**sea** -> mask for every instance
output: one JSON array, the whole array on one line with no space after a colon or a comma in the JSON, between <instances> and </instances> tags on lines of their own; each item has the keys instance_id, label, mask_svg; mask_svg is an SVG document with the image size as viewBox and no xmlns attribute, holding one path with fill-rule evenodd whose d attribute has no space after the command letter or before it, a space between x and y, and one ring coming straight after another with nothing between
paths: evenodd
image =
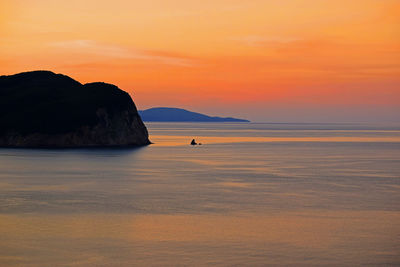
<instances>
[{"instance_id":1,"label":"sea","mask_svg":"<svg viewBox=\"0 0 400 267\"><path fill-rule=\"evenodd\" d=\"M400 124L386 124L228 123L146 123L153 144L141 148L75 149L0 149L0 266L272 266L400 266ZM202 145L190 146L192 138Z\"/></svg>"}]
</instances>

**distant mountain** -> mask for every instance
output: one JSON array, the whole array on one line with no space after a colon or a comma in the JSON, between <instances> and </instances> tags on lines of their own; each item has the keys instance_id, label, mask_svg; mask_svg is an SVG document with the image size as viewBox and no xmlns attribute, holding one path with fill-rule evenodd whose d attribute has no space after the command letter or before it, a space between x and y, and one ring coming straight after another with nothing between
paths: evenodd
<instances>
[{"instance_id":1,"label":"distant mountain","mask_svg":"<svg viewBox=\"0 0 400 267\"><path fill-rule=\"evenodd\" d=\"M159 107L155 108L151 108L146 110L138 111L143 121L164 122L250 122L247 120L228 117L227 118L219 117L213 117L199 113L193 112L184 109L176 108Z\"/></svg>"}]
</instances>

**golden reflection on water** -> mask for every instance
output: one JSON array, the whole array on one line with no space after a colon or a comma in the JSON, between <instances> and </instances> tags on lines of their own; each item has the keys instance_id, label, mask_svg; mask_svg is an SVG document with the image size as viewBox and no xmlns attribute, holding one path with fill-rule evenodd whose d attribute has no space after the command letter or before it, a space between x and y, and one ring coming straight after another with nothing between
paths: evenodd
<instances>
[{"instance_id":1,"label":"golden reflection on water","mask_svg":"<svg viewBox=\"0 0 400 267\"><path fill-rule=\"evenodd\" d=\"M207 144L239 143L254 143L261 142L259 143L278 142L400 142L400 136L367 137L359 136L351 136L347 137L343 136L312 137L239 137L204 136L197 136L199 137L194 137L198 143ZM174 146L187 145L190 143L191 139L186 136L172 135L151 135L151 140L155 145L160 146Z\"/></svg>"},{"instance_id":2,"label":"golden reflection on water","mask_svg":"<svg viewBox=\"0 0 400 267\"><path fill-rule=\"evenodd\" d=\"M214 185L223 187L244 188L248 188L254 186L254 184L250 183L242 182L234 181L236 182L230 181L232 182L225 182L217 183Z\"/></svg>"},{"instance_id":3,"label":"golden reflection on water","mask_svg":"<svg viewBox=\"0 0 400 267\"><path fill-rule=\"evenodd\" d=\"M118 247L114 249L113 255L132 262L135 249L152 250L157 250L159 245L168 243L168 262L180 262L179 255L185 248L175 246L179 243L186 242L191 244L214 243L214 245L235 244L244 248L255 244L259 247L251 247L252 253L261 253L265 250L275 250L273 244L280 244L308 250L327 250L342 255L348 255L347 246L353 247L356 242L358 249L371 252L372 258L375 253L385 253L395 255L399 245L396 233L400 233L400 214L396 212L370 211L329 211L301 212L297 211L273 214L243 214L221 215L206 214L202 215L150 215L146 214L138 215L83 214L78 216L60 215L41 216L37 215L0 215L0 235L2 239L0 245L1 253L0 260L11 265L17 262L24 261L24 251L34 249L38 255L25 255L25 257L49 257L53 260L65 259L66 263L75 261L74 257L84 255L85 261L80 264L78 260L75 264L84 266L89 258L93 263L107 263L107 258L99 252L97 256L85 254L85 250L94 249L86 247L92 241L104 247L114 247L114 240L119 240L119 245L125 246L124 250L118 251ZM74 248L67 250L63 250L64 243L73 242ZM18 258L13 258L11 251L18 251ZM46 258L40 258L39 262L46 263ZM200 263L205 259L192 259ZM82 249L82 253L75 251ZM54 254L48 252L53 250Z\"/></svg>"}]
</instances>

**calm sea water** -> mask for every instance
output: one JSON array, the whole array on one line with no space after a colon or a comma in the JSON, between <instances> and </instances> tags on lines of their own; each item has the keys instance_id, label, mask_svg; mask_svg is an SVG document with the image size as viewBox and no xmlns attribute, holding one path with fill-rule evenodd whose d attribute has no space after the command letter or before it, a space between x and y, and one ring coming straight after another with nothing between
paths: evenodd
<instances>
[{"instance_id":1,"label":"calm sea water","mask_svg":"<svg viewBox=\"0 0 400 267\"><path fill-rule=\"evenodd\" d=\"M312 265L352 266L359 265L400 265L400 125L334 124L275 124L147 123L153 145L134 149L68 149L62 150L0 149L0 266L186 266L209 265L217 266ZM189 145L192 137L203 145L194 147Z\"/></svg>"}]
</instances>

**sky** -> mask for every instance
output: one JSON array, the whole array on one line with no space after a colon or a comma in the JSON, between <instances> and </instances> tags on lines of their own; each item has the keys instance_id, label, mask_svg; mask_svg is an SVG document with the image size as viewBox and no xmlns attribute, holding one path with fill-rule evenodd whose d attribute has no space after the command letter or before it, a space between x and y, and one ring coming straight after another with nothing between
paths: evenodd
<instances>
[{"instance_id":1,"label":"sky","mask_svg":"<svg viewBox=\"0 0 400 267\"><path fill-rule=\"evenodd\" d=\"M8 75L31 70L49 70L67 75L83 83L99 81L111 83L130 93L139 109L154 107L178 107L213 115L238 117L260 122L400 122L400 0L251 0L204 0L200 1L184 0L71 0L67 1L47 0L0 0L0 75Z\"/></svg>"}]
</instances>

